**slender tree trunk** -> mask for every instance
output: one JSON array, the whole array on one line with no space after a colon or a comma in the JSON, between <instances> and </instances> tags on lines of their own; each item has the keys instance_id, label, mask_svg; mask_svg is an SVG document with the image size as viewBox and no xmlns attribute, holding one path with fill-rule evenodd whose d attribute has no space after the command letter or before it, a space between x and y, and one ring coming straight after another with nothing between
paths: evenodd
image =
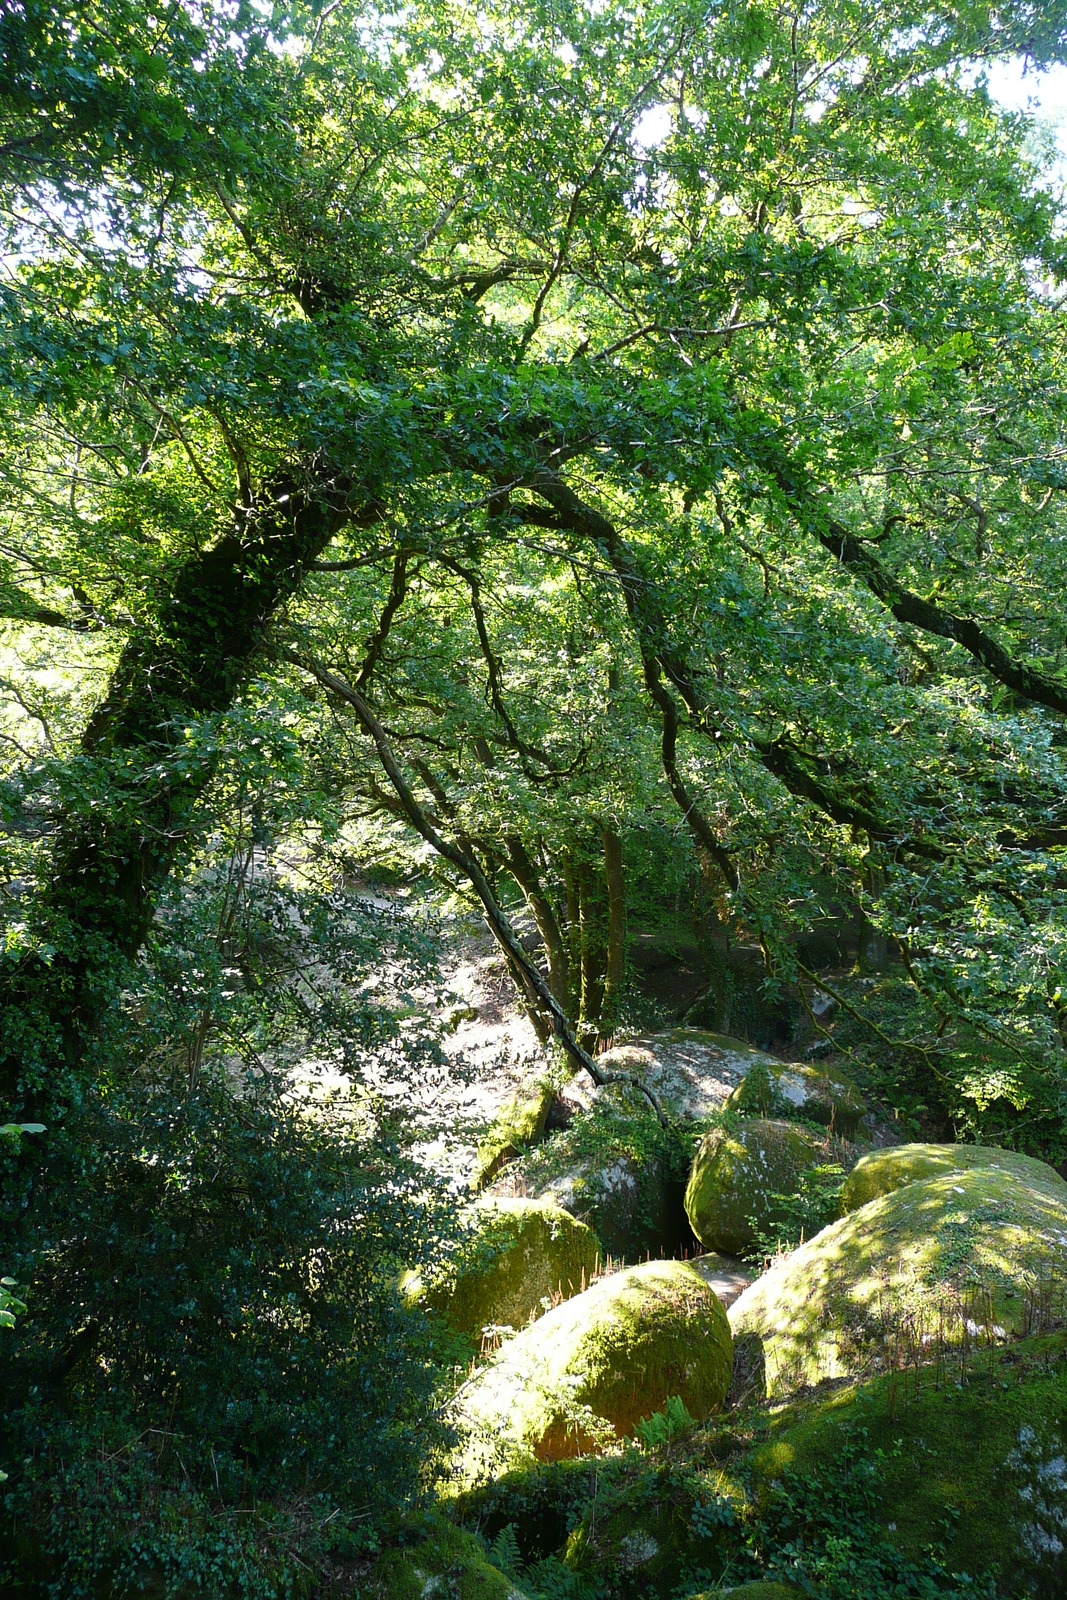
<instances>
[{"instance_id":1,"label":"slender tree trunk","mask_svg":"<svg viewBox=\"0 0 1067 1600\"><path fill-rule=\"evenodd\" d=\"M553 994L564 1009L568 1009L570 994L570 977L568 955L562 932L550 902L544 890L535 866L521 839L516 834L506 840L509 867L524 895L534 917L545 946L549 964L549 979Z\"/></svg>"},{"instance_id":2,"label":"slender tree trunk","mask_svg":"<svg viewBox=\"0 0 1067 1600\"><path fill-rule=\"evenodd\" d=\"M582 1039L595 1044L600 1036L607 958L605 888L602 874L598 873L586 855L579 859L578 876L580 918L581 986L579 1016Z\"/></svg>"},{"instance_id":3,"label":"slender tree trunk","mask_svg":"<svg viewBox=\"0 0 1067 1600\"><path fill-rule=\"evenodd\" d=\"M605 981L600 1023L600 1032L607 1037L615 1027L625 970L627 933L626 888L621 840L612 828L605 824L602 829L606 886L608 894L608 934Z\"/></svg>"},{"instance_id":4,"label":"slender tree trunk","mask_svg":"<svg viewBox=\"0 0 1067 1600\"><path fill-rule=\"evenodd\" d=\"M564 937L568 958L568 1003L565 1009L573 1017L579 1017L581 967L580 902L577 861L574 851L568 848L563 852L562 865L566 905L566 924Z\"/></svg>"}]
</instances>

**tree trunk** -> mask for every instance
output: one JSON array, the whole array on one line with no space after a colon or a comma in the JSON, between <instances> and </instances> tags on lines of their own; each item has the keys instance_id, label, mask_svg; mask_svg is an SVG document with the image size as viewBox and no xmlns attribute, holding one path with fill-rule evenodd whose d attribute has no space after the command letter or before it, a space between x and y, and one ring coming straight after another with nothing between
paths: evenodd
<instances>
[{"instance_id":1,"label":"tree trunk","mask_svg":"<svg viewBox=\"0 0 1067 1600\"><path fill-rule=\"evenodd\" d=\"M595 870L588 856L582 856L578 867L580 950L580 978L581 984L579 1014L580 1036L588 1049L600 1038L607 958L605 887L603 876Z\"/></svg>"},{"instance_id":2,"label":"tree trunk","mask_svg":"<svg viewBox=\"0 0 1067 1600\"><path fill-rule=\"evenodd\" d=\"M45 890L28 953L0 982L0 1005L7 1051L0 1065L0 1097L11 1103L23 1091L37 1105L60 1089L56 1075L79 1064L110 1000L147 933L159 895L177 858L192 838L198 804L216 767L211 748L188 738L191 724L228 709L246 676L268 621L298 588L312 563L347 521L353 520L347 483L275 481L222 539L195 555L178 574L151 630L126 644L105 698L90 719L81 744L89 779L80 796L64 802L55 827L50 882Z\"/></svg>"},{"instance_id":3,"label":"tree trunk","mask_svg":"<svg viewBox=\"0 0 1067 1600\"><path fill-rule=\"evenodd\" d=\"M509 867L524 895L534 917L545 946L549 964L549 979L553 994L564 1009L568 1011L570 995L570 977L568 955L563 936L550 902L542 886L535 866L519 836L510 836L507 841Z\"/></svg>"},{"instance_id":4,"label":"tree trunk","mask_svg":"<svg viewBox=\"0 0 1067 1600\"><path fill-rule=\"evenodd\" d=\"M621 842L614 830L605 824L602 828L605 874L608 897L608 935L605 980L600 1022L601 1036L608 1037L615 1027L625 970L627 930L626 895L624 868Z\"/></svg>"}]
</instances>

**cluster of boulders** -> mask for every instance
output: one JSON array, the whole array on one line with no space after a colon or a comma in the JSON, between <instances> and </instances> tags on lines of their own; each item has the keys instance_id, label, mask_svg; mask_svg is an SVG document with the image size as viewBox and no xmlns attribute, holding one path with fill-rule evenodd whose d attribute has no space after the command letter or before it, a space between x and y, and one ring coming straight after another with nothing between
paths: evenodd
<instances>
[{"instance_id":1,"label":"cluster of boulders","mask_svg":"<svg viewBox=\"0 0 1067 1600\"><path fill-rule=\"evenodd\" d=\"M1043 1162L988 1147L916 1144L871 1148L864 1104L852 1084L830 1072L783 1062L716 1035L680 1032L613 1051L604 1064L652 1081L675 1129L675 1150L696 1147L687 1172L670 1171L669 1146L646 1106L621 1086L578 1102L571 1128L540 1144L551 1096L544 1086L514 1102L482 1148L467 1238L445 1271L428 1282L408 1277L403 1291L488 1355L456 1395L451 1411L462 1441L456 1464L456 1483L469 1487L532 1463L600 1453L678 1402L696 1423L718 1412L741 1385L775 1398L833 1379L869 1378L977 1345L985 1352L1041 1327L1042 1309L1067 1268L1067 1183ZM782 1205L819 1171L836 1173L838 1216L758 1274L738 1258L753 1255ZM690 1229L691 1259L680 1259L671 1230ZM684 1196L685 1222L669 1214Z\"/></svg>"}]
</instances>

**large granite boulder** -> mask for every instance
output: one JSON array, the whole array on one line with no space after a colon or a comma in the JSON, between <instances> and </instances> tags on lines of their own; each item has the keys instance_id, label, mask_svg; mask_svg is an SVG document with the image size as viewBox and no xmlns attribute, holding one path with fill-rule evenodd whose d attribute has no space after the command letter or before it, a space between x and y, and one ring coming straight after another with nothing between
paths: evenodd
<instances>
[{"instance_id":1,"label":"large granite boulder","mask_svg":"<svg viewBox=\"0 0 1067 1600\"><path fill-rule=\"evenodd\" d=\"M1001 1170L1034 1187L1047 1188L1067 1200L1067 1183L1052 1167L1036 1159L994 1147L977 1145L914 1143L872 1151L861 1158L847 1177L841 1193L841 1211L847 1213L908 1183L975 1169Z\"/></svg>"},{"instance_id":2,"label":"large granite boulder","mask_svg":"<svg viewBox=\"0 0 1067 1600\"><path fill-rule=\"evenodd\" d=\"M644 1035L608 1051L598 1059L605 1071L632 1073L656 1092L668 1114L681 1121L700 1122L715 1116L753 1067L761 1065L776 1069L786 1065L773 1056L735 1038L695 1028L677 1028L658 1033Z\"/></svg>"},{"instance_id":3,"label":"large granite boulder","mask_svg":"<svg viewBox=\"0 0 1067 1600\"><path fill-rule=\"evenodd\" d=\"M1067 1265L1067 1199L1046 1188L1033 1188L1002 1168L988 1167L907 1184L846 1215L774 1265L733 1303L728 1314L739 1350L759 1345L767 1394L779 1395L825 1379L860 1374L905 1355L921 1362L931 1350L974 1340L988 1344L1031 1328L1050 1294L1063 1296L1058 1284Z\"/></svg>"},{"instance_id":4,"label":"large granite boulder","mask_svg":"<svg viewBox=\"0 0 1067 1600\"><path fill-rule=\"evenodd\" d=\"M468 1435L460 1473L470 1481L535 1459L550 1460L597 1452L606 1444L633 1433L639 1421L663 1409L669 1397L678 1396L694 1419L704 1419L721 1406L731 1384L732 1348L726 1313L718 1299L692 1267L680 1261L651 1261L601 1279L584 1293L566 1301L506 1343L462 1391L456 1403L456 1418Z\"/></svg>"},{"instance_id":5,"label":"large granite boulder","mask_svg":"<svg viewBox=\"0 0 1067 1600\"><path fill-rule=\"evenodd\" d=\"M685 1197L686 1212L695 1235L707 1249L736 1256L745 1254L779 1218L782 1195L796 1194L807 1171L839 1161L842 1151L828 1139L789 1122L767 1119L740 1119L731 1125L715 1128L705 1135L694 1157Z\"/></svg>"},{"instance_id":6,"label":"large granite boulder","mask_svg":"<svg viewBox=\"0 0 1067 1600\"><path fill-rule=\"evenodd\" d=\"M855 1136L867 1107L853 1084L842 1074L801 1063L787 1063L766 1059L755 1063L726 1101L726 1109L746 1114L784 1118L797 1117L821 1124L846 1137Z\"/></svg>"},{"instance_id":7,"label":"large granite boulder","mask_svg":"<svg viewBox=\"0 0 1067 1600\"><path fill-rule=\"evenodd\" d=\"M425 1283L420 1278L408 1277L403 1286L408 1299L418 1299L445 1317L451 1328L477 1344L484 1336L521 1329L561 1300L584 1291L600 1267L600 1247L594 1232L549 1200L486 1197L473 1208L472 1231L440 1276Z\"/></svg>"},{"instance_id":8,"label":"large granite boulder","mask_svg":"<svg viewBox=\"0 0 1067 1600\"><path fill-rule=\"evenodd\" d=\"M682 1201L686 1160L681 1141L662 1128L644 1100L629 1090L598 1096L589 1107L578 1112L568 1126L503 1170L489 1191L495 1195L517 1195L550 1200L593 1228L607 1257L628 1262L675 1255L693 1244Z\"/></svg>"}]
</instances>

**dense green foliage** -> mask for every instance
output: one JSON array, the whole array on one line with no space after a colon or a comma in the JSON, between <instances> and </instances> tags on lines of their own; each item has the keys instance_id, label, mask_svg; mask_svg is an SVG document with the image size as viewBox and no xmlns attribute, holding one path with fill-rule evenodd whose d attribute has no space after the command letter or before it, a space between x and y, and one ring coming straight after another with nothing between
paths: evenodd
<instances>
[{"instance_id":1,"label":"dense green foliage","mask_svg":"<svg viewBox=\"0 0 1067 1600\"><path fill-rule=\"evenodd\" d=\"M536 1027L580 1058L637 1013L627 974L628 933L691 901L709 961L741 946L760 962L770 998L814 1002L813 929L844 928L848 961L878 946L892 970L841 987L835 1035L868 1092L926 1131L953 1129L1061 1158L1067 1030L1064 771L1064 235L1039 129L996 109L981 74L995 59L1064 60L1067 16L1062 0L775 4L432 3L383 14L359 4L0 3L0 619L0 868L5 924L0 980L0 1115L48 1131L3 1145L2 1346L7 1511L33 1533L61 1593L139 1571L253 1593L296 1584L298 1547L329 1561L310 1524L372 1544L383 1504L416 1492L419 1452L410 1430L436 1380L393 1292L396 1272L433 1254L442 1227L431 1180L407 1167L394 1120L360 1087L366 1063L387 1058L412 1079L434 1061L432 1039L400 1025L425 944L352 895L352 871L372 860L481 901ZM292 1078L310 1063L345 1069L355 1090L346 1114L299 1106ZM537 926L539 956L513 937L518 916ZM380 1479L373 1506L352 1460Z\"/></svg>"}]
</instances>

